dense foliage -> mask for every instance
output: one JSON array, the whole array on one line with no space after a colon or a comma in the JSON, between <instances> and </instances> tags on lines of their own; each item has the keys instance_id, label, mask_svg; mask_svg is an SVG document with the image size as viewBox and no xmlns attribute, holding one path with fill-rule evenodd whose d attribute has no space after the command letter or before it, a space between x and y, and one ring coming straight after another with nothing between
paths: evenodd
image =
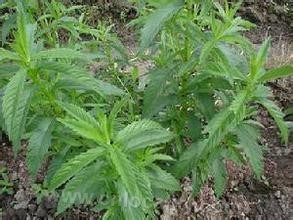
<instances>
[{"instance_id":1,"label":"dense foliage","mask_svg":"<svg viewBox=\"0 0 293 220\"><path fill-rule=\"evenodd\" d=\"M270 39L266 40L256 52L252 43L241 34L255 25L235 15L241 5L197 0L131 1L137 8L138 18L130 23L140 30L140 46L137 54L130 58L117 37L105 23L101 22L94 28L87 24L82 6L66 7L59 1L4 1L0 9L9 12L2 16L0 60L1 112L1 127L11 140L15 154L20 150L23 140L27 140L27 165L33 181L46 160L49 164L43 187L54 193L61 191L56 215L73 206L84 204L104 214L102 219L155 219L156 199L166 199L172 193L180 190L180 178L191 174L195 195L207 181L213 181L216 195L220 196L224 193L227 176L225 161L231 160L238 164L249 164L259 180L263 174L263 147L259 142L261 124L255 120L261 105L270 113L279 128L282 140L286 144L288 140L288 126L283 120L284 114L271 99L272 95L265 82L293 74L293 67L289 65L266 70L265 64L269 51ZM143 75L132 65L137 59L151 61L154 67ZM90 73L89 68L97 63L106 66L96 74ZM131 73L124 73L120 68L127 66L133 67Z\"/></svg>"}]
</instances>

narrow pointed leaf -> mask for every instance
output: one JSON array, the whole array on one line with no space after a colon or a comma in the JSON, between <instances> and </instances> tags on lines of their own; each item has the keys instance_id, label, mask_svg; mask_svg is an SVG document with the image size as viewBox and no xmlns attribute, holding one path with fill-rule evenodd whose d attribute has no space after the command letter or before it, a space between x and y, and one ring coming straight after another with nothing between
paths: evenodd
<instances>
[{"instance_id":1,"label":"narrow pointed leaf","mask_svg":"<svg viewBox=\"0 0 293 220\"><path fill-rule=\"evenodd\" d=\"M162 169L158 166L154 165L151 165L147 172L150 178L151 183L152 187L159 189L163 189L168 191L170 192L179 191L180 189L180 185L176 178L169 173Z\"/></svg>"},{"instance_id":2,"label":"narrow pointed leaf","mask_svg":"<svg viewBox=\"0 0 293 220\"><path fill-rule=\"evenodd\" d=\"M132 197L136 197L141 204L144 204L144 202L151 201L153 196L151 192L150 183L148 179L138 168L134 163L127 158L126 154L125 154L118 149L114 149L110 151L110 156L115 168L121 179L122 183L125 187L127 191Z\"/></svg>"},{"instance_id":3,"label":"narrow pointed leaf","mask_svg":"<svg viewBox=\"0 0 293 220\"><path fill-rule=\"evenodd\" d=\"M214 185L216 196L219 197L223 195L225 188L225 187L227 180L227 173L225 165L223 160L219 159L213 162L212 169L212 174L214 178Z\"/></svg>"},{"instance_id":4,"label":"narrow pointed leaf","mask_svg":"<svg viewBox=\"0 0 293 220\"><path fill-rule=\"evenodd\" d=\"M53 119L49 118L45 118L39 123L37 128L33 131L32 135L29 141L27 156L27 161L29 172L32 177L35 177L44 160L50 146L51 146L51 142L53 125Z\"/></svg>"},{"instance_id":5,"label":"narrow pointed leaf","mask_svg":"<svg viewBox=\"0 0 293 220\"><path fill-rule=\"evenodd\" d=\"M144 118L150 118L154 115L158 113L160 111L167 105L175 102L176 100L176 96L172 95L166 94L167 89L170 82L174 81L172 77L175 72L174 73L175 68L175 64L169 67L171 68L157 69L151 70L149 74L150 78L150 82L144 93L143 114Z\"/></svg>"},{"instance_id":6,"label":"narrow pointed leaf","mask_svg":"<svg viewBox=\"0 0 293 220\"><path fill-rule=\"evenodd\" d=\"M57 214L64 212L68 208L75 204L89 204L93 202L93 201L100 196L102 197L105 189L104 186L105 183L103 177L99 174L101 167L102 163L96 163L87 167L82 170L72 178L72 180L65 185L58 203Z\"/></svg>"},{"instance_id":7,"label":"narrow pointed leaf","mask_svg":"<svg viewBox=\"0 0 293 220\"><path fill-rule=\"evenodd\" d=\"M59 102L57 103L70 115L75 119L77 120L84 121L88 123L93 125L94 126L98 126L99 124L93 116L92 116L82 108L78 106L69 103Z\"/></svg>"},{"instance_id":8,"label":"narrow pointed leaf","mask_svg":"<svg viewBox=\"0 0 293 220\"><path fill-rule=\"evenodd\" d=\"M291 65L286 65L284 66L278 67L270 70L265 73L259 80L260 82L264 82L277 79L283 77L292 76L293 74L293 66Z\"/></svg>"},{"instance_id":9,"label":"narrow pointed leaf","mask_svg":"<svg viewBox=\"0 0 293 220\"><path fill-rule=\"evenodd\" d=\"M50 191L51 191L57 188L63 184L80 171L85 167L91 163L104 153L104 149L100 148L93 148L95 149L90 149L87 151L78 155L62 165L62 167L57 171L55 175L50 182L48 187Z\"/></svg>"},{"instance_id":10,"label":"narrow pointed leaf","mask_svg":"<svg viewBox=\"0 0 293 220\"><path fill-rule=\"evenodd\" d=\"M269 50L270 46L270 42L271 42L270 38L269 38L265 40L261 46L257 54L256 60L256 64L258 68L264 65L267 57L268 55Z\"/></svg>"},{"instance_id":11,"label":"narrow pointed leaf","mask_svg":"<svg viewBox=\"0 0 293 220\"><path fill-rule=\"evenodd\" d=\"M98 130L100 129L98 128L92 124L90 124L84 121L80 121L71 119L58 119L58 121L59 121L67 127L74 131L76 134L80 135L85 138L92 140L99 143L103 143L104 141L104 140L101 134Z\"/></svg>"},{"instance_id":12,"label":"narrow pointed leaf","mask_svg":"<svg viewBox=\"0 0 293 220\"><path fill-rule=\"evenodd\" d=\"M124 185L120 184L118 186L119 199L121 208L123 213L124 219L131 220L144 220L145 218L145 214L141 205L137 198L128 193L127 189Z\"/></svg>"},{"instance_id":13,"label":"narrow pointed leaf","mask_svg":"<svg viewBox=\"0 0 293 220\"><path fill-rule=\"evenodd\" d=\"M285 115L277 105L272 101L268 99L262 99L260 102L260 104L264 106L268 111L273 118L277 125L281 133L282 140L287 144L289 135L288 127L284 120Z\"/></svg>"},{"instance_id":14,"label":"narrow pointed leaf","mask_svg":"<svg viewBox=\"0 0 293 220\"><path fill-rule=\"evenodd\" d=\"M5 60L18 61L20 60L19 56L15 53L4 49L2 48L0 48L0 61Z\"/></svg>"},{"instance_id":15,"label":"narrow pointed leaf","mask_svg":"<svg viewBox=\"0 0 293 220\"><path fill-rule=\"evenodd\" d=\"M26 117L29 102L30 94L30 90L26 89L25 88L26 71L20 71L12 77L10 81L7 85L4 94L2 106L2 110L8 135L13 144L14 150L17 151L20 147L20 141L25 127Z\"/></svg>"},{"instance_id":16,"label":"narrow pointed leaf","mask_svg":"<svg viewBox=\"0 0 293 220\"><path fill-rule=\"evenodd\" d=\"M172 17L177 11L181 9L181 8L184 4L184 1L180 0L177 0L167 5L163 6L159 8L148 17L143 28L141 32L141 46L140 44L141 49L144 49L149 46L152 41L156 36L162 27L164 23Z\"/></svg>"},{"instance_id":17,"label":"narrow pointed leaf","mask_svg":"<svg viewBox=\"0 0 293 220\"><path fill-rule=\"evenodd\" d=\"M118 133L116 138L116 142L121 144L128 150L134 150L156 145L161 143L165 143L169 141L173 138L173 134L170 132L161 127L158 123L148 120L142 120L140 121L134 122L128 126Z\"/></svg>"},{"instance_id":18,"label":"narrow pointed leaf","mask_svg":"<svg viewBox=\"0 0 293 220\"><path fill-rule=\"evenodd\" d=\"M46 59L82 59L89 60L93 58L91 55L82 53L78 51L72 49L66 48L53 48L55 49L50 49L39 52L38 53L34 55L33 59L37 60Z\"/></svg>"},{"instance_id":19,"label":"narrow pointed leaf","mask_svg":"<svg viewBox=\"0 0 293 220\"><path fill-rule=\"evenodd\" d=\"M247 157L250 164L253 170L259 180L263 172L263 166L264 168L263 159L263 155L261 146L258 143L258 139L260 135L257 129L252 126L247 124L243 124L239 126L238 126L236 130L236 133L239 139L239 146L243 151Z\"/></svg>"}]
</instances>

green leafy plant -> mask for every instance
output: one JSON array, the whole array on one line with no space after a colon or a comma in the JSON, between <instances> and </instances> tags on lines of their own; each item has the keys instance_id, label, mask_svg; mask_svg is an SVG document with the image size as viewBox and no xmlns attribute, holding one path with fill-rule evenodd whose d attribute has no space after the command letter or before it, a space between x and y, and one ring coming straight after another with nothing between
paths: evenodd
<instances>
[{"instance_id":1,"label":"green leafy plant","mask_svg":"<svg viewBox=\"0 0 293 220\"><path fill-rule=\"evenodd\" d=\"M7 133L13 145L15 152L19 150L22 138L28 138L29 140L27 160L30 173L35 176L43 161L54 138L54 133L60 130L60 123L56 122L55 118L59 116L62 112L57 103L58 100L70 100L79 103L86 99L90 100L101 101L101 98L110 95L122 95L123 91L112 85L95 78L87 72L87 70L79 67L76 65L86 65L87 62L95 58L97 55L86 54L79 51L67 48L45 48L35 37L36 24L27 23L26 14L20 7L18 12L17 23L18 29L15 33L15 40L11 45L11 50L0 48L0 60L2 73L1 78L3 82L2 110L4 122L1 126Z\"/></svg>"},{"instance_id":2,"label":"green leafy plant","mask_svg":"<svg viewBox=\"0 0 293 220\"><path fill-rule=\"evenodd\" d=\"M42 184L33 184L32 187L34 194L35 192L36 200L37 204L40 204L44 198L48 197L50 196L50 192L46 189L43 188Z\"/></svg>"},{"instance_id":3,"label":"green leafy plant","mask_svg":"<svg viewBox=\"0 0 293 220\"><path fill-rule=\"evenodd\" d=\"M42 1L28 0L22 1L8 0L0 6L7 13L0 17L0 22L2 21L1 37L2 47L10 40L11 32L17 28L17 10L21 9L21 10L26 12L27 21L38 23L37 27L36 38L42 38L47 46L54 47L64 45L72 47L76 47L80 43L82 43L82 36L93 40L93 37L90 32L95 30L86 24L85 15L82 11L84 10L84 6L76 6L66 7L61 1Z\"/></svg>"},{"instance_id":4,"label":"green leafy plant","mask_svg":"<svg viewBox=\"0 0 293 220\"><path fill-rule=\"evenodd\" d=\"M239 163L249 163L257 177L261 177L263 169L263 157L262 148L258 141L259 135L259 124L255 119L259 104L265 107L274 119L280 130L282 139L286 145L288 138L288 129L283 119L284 115L276 104L271 99L271 92L264 82L293 74L292 66L285 66L266 71L264 66L269 49L270 39L266 40L256 53L250 41L242 36L242 32L252 27L251 23L235 16L240 4L232 6L226 2L223 6L216 2L210 1L168 1L159 6L152 4L155 8L143 17L138 19L137 24L143 24L141 31L141 54L144 49L149 48L153 51L149 57L155 62L155 68L151 69L148 75L149 83L144 94L143 114L145 118L155 118L172 129L176 135L176 155L179 159L170 170L179 178L192 173L194 193L198 192L209 176L214 177L215 191L219 197L224 192L226 179L225 160L229 159Z\"/></svg>"},{"instance_id":5,"label":"green leafy plant","mask_svg":"<svg viewBox=\"0 0 293 220\"><path fill-rule=\"evenodd\" d=\"M60 197L57 212L62 212L74 204L86 203L98 200L97 209L102 210L106 209L103 219L142 219L153 216L153 211L155 207L154 198L161 196L180 189L178 182L173 176L154 163L157 161L170 161L174 159L158 152L163 148L153 146L170 141L173 137L172 133L162 128L158 123L148 120L143 120L134 122L119 130L115 129L117 120L116 117L121 107L126 102L125 98L114 106L108 117L100 110L96 109L95 117L81 108L71 104L59 103L62 108L67 112L68 117L57 119L74 132L92 143L86 146L86 150L65 162L56 172L49 183L49 189L53 190L61 186L66 183Z\"/></svg>"},{"instance_id":6,"label":"green leafy plant","mask_svg":"<svg viewBox=\"0 0 293 220\"><path fill-rule=\"evenodd\" d=\"M289 65L268 70L264 68L270 45L270 39L266 40L257 51L249 40L241 33L255 26L251 23L235 16L240 4L220 3L210 0L173 0L133 0L137 5L139 16L132 24L141 26L140 45L137 56L131 60L122 44L107 23L99 22L96 28L87 25L82 6L66 8L60 1L4 1L6 2L0 9L6 10L1 32L2 44L0 51L0 75L1 128L11 140L15 153L19 151L23 140L28 140L27 153L27 163L30 174L34 179L46 160L50 162L44 184L34 186L38 200L52 192L61 191L56 215L75 205L88 205L94 210L103 214L103 219L155 219L156 199L167 199L170 193L181 190L177 179L187 175L192 175L194 193L198 193L203 184L213 178L216 196L220 196L224 193L227 176L225 160L231 160L239 164L248 163L259 180L263 174L263 148L259 141L261 124L255 120L260 106L264 106L274 119L279 129L284 145L288 142L288 123L284 123L282 110L271 100L272 94L265 82L293 74L293 67ZM144 76L147 85L142 92L137 84L141 77L138 68L131 74L124 73L121 68L138 59L151 61L155 66ZM97 74L90 74L87 69L93 60L106 67ZM63 30L68 39L63 42L59 35ZM113 97L123 95L127 96L117 103ZM0 182L9 190L10 185L3 175L4 182ZM122 90L112 84L121 84ZM122 110L127 105L128 109Z\"/></svg>"},{"instance_id":7,"label":"green leafy plant","mask_svg":"<svg viewBox=\"0 0 293 220\"><path fill-rule=\"evenodd\" d=\"M40 11L40 8L37 0L25 0L21 1L9 0L4 0L1 2L0 9L4 12L2 16L0 16L0 22L2 26L0 31L1 35L0 41L1 41L2 46L6 45L10 40L10 37L13 30L17 29L17 8L21 9L22 10L27 11L27 17L32 20L33 15Z\"/></svg>"},{"instance_id":8,"label":"green leafy plant","mask_svg":"<svg viewBox=\"0 0 293 220\"><path fill-rule=\"evenodd\" d=\"M6 168L2 167L0 167L0 192L1 196L3 194L12 194L13 192L13 184L10 182L8 177Z\"/></svg>"},{"instance_id":9,"label":"green leafy plant","mask_svg":"<svg viewBox=\"0 0 293 220\"><path fill-rule=\"evenodd\" d=\"M62 45L64 42L68 45L73 45L79 41L81 41L81 36L85 31L85 29L89 29L90 27L84 23L84 14L82 14L76 19L76 11L81 10L84 6L76 6L66 7L62 2L53 0L54 1L44 1L42 6L43 12L41 16L37 20L40 27L40 31L39 35L46 39L48 44L52 46L58 45Z\"/></svg>"}]
</instances>

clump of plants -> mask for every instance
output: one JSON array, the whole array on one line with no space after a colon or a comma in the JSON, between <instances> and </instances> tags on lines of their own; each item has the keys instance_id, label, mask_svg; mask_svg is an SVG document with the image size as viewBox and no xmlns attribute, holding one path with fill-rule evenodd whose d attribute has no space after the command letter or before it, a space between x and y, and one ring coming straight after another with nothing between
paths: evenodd
<instances>
[{"instance_id":1,"label":"clump of plants","mask_svg":"<svg viewBox=\"0 0 293 220\"><path fill-rule=\"evenodd\" d=\"M259 132L261 124L255 120L260 105L267 109L279 127L282 140L286 144L288 140L288 128L283 119L284 115L276 104L271 100L272 96L271 89L265 85L267 81L292 74L292 66L284 66L269 70L264 68L270 45L270 39L266 40L256 53L251 42L241 34L255 25L236 16L240 4L230 5L226 0L224 5L213 1L175 1L157 2L149 1L147 5L152 12L144 12L144 17L139 17L136 23L142 25L141 34L141 52L147 48L152 51L149 58L155 62L155 67L149 73L149 83L144 93L143 117L148 118L154 118L172 130L176 135L176 144L173 148L173 156L179 158L170 169L177 177L182 177L191 173L193 181L193 189L196 194L209 177L213 177L216 195L221 196L224 191L227 177L225 165L225 160L232 160L238 164L249 163L257 178L261 178L263 171L263 148L259 142Z\"/></svg>"},{"instance_id":2,"label":"clump of plants","mask_svg":"<svg viewBox=\"0 0 293 220\"><path fill-rule=\"evenodd\" d=\"M212 1L195 1L191 0L159 1L134 1L140 16L131 23L140 28L140 47L135 57L129 58L117 37L111 33L111 29L101 22L97 27L88 26L82 16L77 20L71 12L81 7L68 9L58 1L46 2L42 5L34 5L38 10L32 10L33 6L25 2L8 1L13 7L16 28L2 27L2 47L0 51L1 129L9 136L16 154L22 146L22 140L27 140L27 165L33 181L46 160L49 165L42 188L60 194L56 216L74 205L86 205L103 214L103 219L156 219L156 200L168 198L171 193L180 190L180 178L191 174L194 194L198 193L204 183L212 179L217 197L223 194L227 177L225 161L232 160L239 164L249 164L259 180L263 174L263 148L259 141L261 124L255 120L260 105L268 110L279 128L282 140L286 144L288 140L288 125L283 121L284 115L280 109L271 99L272 95L265 82L293 74L293 67L289 65L268 70L264 68L270 45L268 38L256 52L250 41L243 36L243 32L252 28L253 24L235 15L241 4L220 3ZM151 60L155 66L143 78L147 85L142 92L138 82L143 79L135 68L132 74L122 73L118 68L137 59ZM106 69L95 74L89 73L88 66L96 62L105 64ZM69 37L67 41L60 41L59 31L63 28L68 31ZM42 29L41 35L35 32Z\"/></svg>"},{"instance_id":3,"label":"clump of plants","mask_svg":"<svg viewBox=\"0 0 293 220\"><path fill-rule=\"evenodd\" d=\"M13 194L13 185L10 181L8 177L7 170L5 167L0 167L0 187L1 187L0 191L0 195L9 194L9 195Z\"/></svg>"}]
</instances>

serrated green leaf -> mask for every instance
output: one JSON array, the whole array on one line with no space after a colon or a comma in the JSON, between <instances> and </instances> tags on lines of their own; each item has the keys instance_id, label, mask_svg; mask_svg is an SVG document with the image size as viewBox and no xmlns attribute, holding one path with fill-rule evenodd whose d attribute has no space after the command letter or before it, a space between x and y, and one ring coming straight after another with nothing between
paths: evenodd
<instances>
[{"instance_id":1,"label":"serrated green leaf","mask_svg":"<svg viewBox=\"0 0 293 220\"><path fill-rule=\"evenodd\" d=\"M91 56L72 49L66 48L52 48L54 49L50 49L42 51L41 51L35 54L32 58L36 60L47 59L82 59L89 60L95 58Z\"/></svg>"},{"instance_id":2,"label":"serrated green leaf","mask_svg":"<svg viewBox=\"0 0 293 220\"><path fill-rule=\"evenodd\" d=\"M15 152L19 151L20 145L20 141L22 137L25 127L26 120L26 116L28 108L30 95L30 90L26 89L25 90L25 86L26 72L22 70L12 77L10 81L7 85L4 94L2 106L2 110L8 135L13 144Z\"/></svg>"},{"instance_id":3,"label":"serrated green leaf","mask_svg":"<svg viewBox=\"0 0 293 220\"><path fill-rule=\"evenodd\" d=\"M1 131L5 131L6 130L5 126L6 128L5 124L5 121L3 115L2 110L3 96L0 96L0 127ZM2 94L2 91L1 92Z\"/></svg>"},{"instance_id":4,"label":"serrated green leaf","mask_svg":"<svg viewBox=\"0 0 293 220\"><path fill-rule=\"evenodd\" d=\"M228 108L224 109L220 112L216 114L208 124L206 128L207 132L209 132L209 135L205 143L204 142L205 146L204 149L202 153L203 158L215 147L220 143L223 139L234 127L236 125L234 113L231 113L228 106Z\"/></svg>"},{"instance_id":5,"label":"serrated green leaf","mask_svg":"<svg viewBox=\"0 0 293 220\"><path fill-rule=\"evenodd\" d=\"M109 207L108 208L104 215L103 214L102 220L116 220L120 218L122 218L123 213L120 206L117 204L115 204Z\"/></svg>"},{"instance_id":6,"label":"serrated green leaf","mask_svg":"<svg viewBox=\"0 0 293 220\"><path fill-rule=\"evenodd\" d=\"M219 144L223 141L227 134L233 130L238 123L242 121L245 117L245 105L247 100L243 98L242 92L240 92L235 98L232 102L230 106L217 113L208 124L205 131L209 133L208 138L201 142L203 150L202 149L200 157L204 160L208 157L210 153L212 153Z\"/></svg>"},{"instance_id":7,"label":"serrated green leaf","mask_svg":"<svg viewBox=\"0 0 293 220\"><path fill-rule=\"evenodd\" d=\"M56 87L59 89L83 90L86 91L93 91L103 96L109 95L120 96L124 94L124 91L115 86L111 84L95 78L86 71L73 65L73 66L67 64L63 64L56 62L49 62L51 63L45 62L44 65L39 67L51 71L59 72L62 74L59 80L56 84Z\"/></svg>"},{"instance_id":8,"label":"serrated green leaf","mask_svg":"<svg viewBox=\"0 0 293 220\"><path fill-rule=\"evenodd\" d=\"M258 139L260 136L259 131L254 127L250 125L246 124L243 123L236 128L236 133L239 139L239 146L243 151L247 157L250 164L253 170L259 180L263 172L263 166L264 168L263 159L263 155L261 146L258 143Z\"/></svg>"},{"instance_id":9,"label":"serrated green leaf","mask_svg":"<svg viewBox=\"0 0 293 220\"><path fill-rule=\"evenodd\" d=\"M254 76L260 77L257 75L261 74L261 69L265 63L266 59L267 58L270 45L270 38L269 38L265 40L260 47L257 54L255 55L254 56L251 63L251 76L256 77Z\"/></svg>"},{"instance_id":10,"label":"serrated green leaf","mask_svg":"<svg viewBox=\"0 0 293 220\"><path fill-rule=\"evenodd\" d=\"M57 211L57 215L63 212L68 208L75 204L87 204L91 203L100 196L102 197L104 193L105 189L105 183L103 177L99 174L102 167L102 163L95 163L87 167L82 170L73 177L70 182L65 185L58 203Z\"/></svg>"},{"instance_id":11,"label":"serrated green leaf","mask_svg":"<svg viewBox=\"0 0 293 220\"><path fill-rule=\"evenodd\" d=\"M57 171L61 168L62 164L66 161L66 155L71 146L67 146L55 155L54 156L54 157L50 162L49 166L47 170L46 182L50 182Z\"/></svg>"},{"instance_id":12,"label":"serrated green leaf","mask_svg":"<svg viewBox=\"0 0 293 220\"><path fill-rule=\"evenodd\" d=\"M288 143L288 139L289 135L288 128L284 120L285 115L277 105L272 101L268 99L261 99L260 102L260 104L264 106L268 111L273 118L277 125L280 130L282 139L285 143L286 144Z\"/></svg>"},{"instance_id":13,"label":"serrated green leaf","mask_svg":"<svg viewBox=\"0 0 293 220\"><path fill-rule=\"evenodd\" d=\"M90 115L90 114L80 107L69 103L59 102L58 101L59 106L63 108L67 113L75 119L77 120L86 122L93 125L94 126L99 126L99 124L94 117Z\"/></svg>"},{"instance_id":14,"label":"serrated green leaf","mask_svg":"<svg viewBox=\"0 0 293 220\"><path fill-rule=\"evenodd\" d=\"M95 149L90 149L87 151L78 155L62 165L62 166L56 173L50 182L48 187L50 191L52 191L60 186L70 179L70 178L74 176L79 172L85 167L91 163L104 153L104 149L102 148L93 148Z\"/></svg>"},{"instance_id":15,"label":"serrated green leaf","mask_svg":"<svg viewBox=\"0 0 293 220\"><path fill-rule=\"evenodd\" d=\"M19 61L20 60L19 56L15 53L4 49L5 48L0 48L0 61L8 59L9 60L15 61Z\"/></svg>"},{"instance_id":16,"label":"serrated green leaf","mask_svg":"<svg viewBox=\"0 0 293 220\"><path fill-rule=\"evenodd\" d=\"M164 154L154 153L156 154L152 154L148 160L149 163L152 163L156 161L175 161L175 159L168 155Z\"/></svg>"},{"instance_id":17,"label":"serrated green leaf","mask_svg":"<svg viewBox=\"0 0 293 220\"><path fill-rule=\"evenodd\" d=\"M123 184L119 184L118 187L119 198L120 204L124 217L123 219L132 220L144 220L146 217L144 213L144 211L141 205L141 201L137 200L138 199L134 196L128 193L127 189Z\"/></svg>"},{"instance_id":18,"label":"serrated green leaf","mask_svg":"<svg viewBox=\"0 0 293 220\"><path fill-rule=\"evenodd\" d=\"M72 119L58 119L58 121L59 121L67 127L71 129L77 134L85 138L87 138L96 142L100 143L104 143L105 139L104 139L102 134L98 131L99 129L99 128L95 126L84 121L80 121Z\"/></svg>"},{"instance_id":19,"label":"serrated green leaf","mask_svg":"<svg viewBox=\"0 0 293 220\"><path fill-rule=\"evenodd\" d=\"M261 47L260 47L256 57L256 64L258 68L259 68L265 64L266 58L267 58L270 46L271 40L269 37L268 39L267 39L262 43Z\"/></svg>"},{"instance_id":20,"label":"serrated green leaf","mask_svg":"<svg viewBox=\"0 0 293 220\"><path fill-rule=\"evenodd\" d=\"M113 133L113 130L115 126L115 122L116 122L115 120L122 107L126 104L129 99L129 97L127 96L123 98L118 102L116 102L111 111L108 118L107 125L109 135L112 137Z\"/></svg>"},{"instance_id":21,"label":"serrated green leaf","mask_svg":"<svg viewBox=\"0 0 293 220\"><path fill-rule=\"evenodd\" d=\"M194 143L188 148L183 152L179 159L171 169L171 173L175 175L176 177L180 178L184 176L189 174L195 166L198 161L200 158L200 156L205 146L205 142L203 141L201 141L197 143Z\"/></svg>"},{"instance_id":22,"label":"serrated green leaf","mask_svg":"<svg viewBox=\"0 0 293 220\"><path fill-rule=\"evenodd\" d=\"M107 138L105 133L102 128L100 122L99 122L87 112L83 109L79 107L72 104L64 103L59 102L59 105L70 115L75 119L67 118L63 119L59 118L58 120L66 126L71 129L79 135L92 140L98 143L102 144L107 142L106 138Z\"/></svg>"},{"instance_id":23,"label":"serrated green leaf","mask_svg":"<svg viewBox=\"0 0 293 220\"><path fill-rule=\"evenodd\" d=\"M38 125L36 129L33 132L31 137L29 141L27 156L27 160L28 168L29 172L32 177L35 177L38 171L42 164L50 146L51 146L51 142L53 125L53 119L51 118L46 118L42 120L41 120Z\"/></svg>"},{"instance_id":24,"label":"serrated green leaf","mask_svg":"<svg viewBox=\"0 0 293 220\"><path fill-rule=\"evenodd\" d=\"M208 177L207 167L203 167L199 168L200 167L195 167L192 171L192 189L193 193L195 196L199 193L201 188L204 184L207 181Z\"/></svg>"},{"instance_id":25,"label":"serrated green leaf","mask_svg":"<svg viewBox=\"0 0 293 220\"><path fill-rule=\"evenodd\" d=\"M127 158L127 156L118 149L113 149L110 151L111 159L117 172L121 178L121 182L117 182L117 189L118 187L120 205L123 211L124 215L126 219L145 219L145 214L149 213L153 209L152 205L153 197L152 193L151 186L149 179L144 172L141 172L136 165Z\"/></svg>"},{"instance_id":26,"label":"serrated green leaf","mask_svg":"<svg viewBox=\"0 0 293 220\"><path fill-rule=\"evenodd\" d=\"M198 107L202 114L209 120L215 115L215 101L213 96L211 95L213 94L205 93L198 93L200 94L196 94L197 101Z\"/></svg>"},{"instance_id":27,"label":"serrated green leaf","mask_svg":"<svg viewBox=\"0 0 293 220\"><path fill-rule=\"evenodd\" d=\"M175 72L174 73L175 65L173 65L169 68L163 69L159 69L151 70L149 74L150 78L150 81L148 86L145 91L144 96L143 110L143 114L145 118L149 118L156 114L167 105L175 102L177 97L172 94L166 94L167 89L169 85L172 81L174 81L172 77Z\"/></svg>"},{"instance_id":28,"label":"serrated green leaf","mask_svg":"<svg viewBox=\"0 0 293 220\"><path fill-rule=\"evenodd\" d=\"M152 41L159 32L162 27L166 21L170 19L177 11L181 9L181 8L184 4L184 1L180 0L176 0L171 3L159 8L146 18L145 24L142 30L141 29L141 33L140 42L141 40L140 46L141 50L142 50L149 46Z\"/></svg>"},{"instance_id":29,"label":"serrated green leaf","mask_svg":"<svg viewBox=\"0 0 293 220\"><path fill-rule=\"evenodd\" d=\"M46 60L42 61L39 61L37 66L39 69L46 70L53 72L61 73L62 75L81 74L85 74L85 75L89 74L86 70L75 65L58 61L51 61L49 62Z\"/></svg>"},{"instance_id":30,"label":"serrated green leaf","mask_svg":"<svg viewBox=\"0 0 293 220\"><path fill-rule=\"evenodd\" d=\"M264 82L277 79L281 77L293 76L293 66L291 65L286 65L284 66L278 67L270 70L265 73L265 74L261 76L259 80L260 82Z\"/></svg>"},{"instance_id":31,"label":"serrated green leaf","mask_svg":"<svg viewBox=\"0 0 293 220\"><path fill-rule=\"evenodd\" d=\"M253 92L253 94L254 98L261 99L272 98L273 96L273 94L270 88L266 86L260 84L260 85L257 86Z\"/></svg>"},{"instance_id":32,"label":"serrated green leaf","mask_svg":"<svg viewBox=\"0 0 293 220\"><path fill-rule=\"evenodd\" d=\"M201 53L199 58L199 62L201 65L205 63L205 62L209 56L210 54L211 56L211 52L215 47L217 43L218 42L214 40L210 40L212 41L209 41L205 44L204 45L201 50Z\"/></svg>"},{"instance_id":33,"label":"serrated green leaf","mask_svg":"<svg viewBox=\"0 0 293 220\"><path fill-rule=\"evenodd\" d=\"M27 22L26 16L23 11L18 11L17 22L17 31L15 37L15 41L13 45L12 43L12 48L17 52L24 62L28 63L31 61L31 57L33 53L34 43L34 37L36 29L36 24L31 24Z\"/></svg>"},{"instance_id":34,"label":"serrated green leaf","mask_svg":"<svg viewBox=\"0 0 293 220\"><path fill-rule=\"evenodd\" d=\"M152 188L153 193L154 197L158 200L156 201L165 201L169 199L170 197L170 195L168 191L160 189L154 188Z\"/></svg>"},{"instance_id":35,"label":"serrated green leaf","mask_svg":"<svg viewBox=\"0 0 293 220\"><path fill-rule=\"evenodd\" d=\"M248 94L249 94L247 90L241 90L243 91L239 91L237 95L232 102L229 108L232 112L233 111L237 119L240 119L244 117L243 115L245 107L245 102L246 104L249 100L249 98Z\"/></svg>"},{"instance_id":36,"label":"serrated green leaf","mask_svg":"<svg viewBox=\"0 0 293 220\"><path fill-rule=\"evenodd\" d=\"M108 95L121 96L125 94L125 92L119 88L109 83L105 82L101 80L96 79L92 81L92 84L93 88L96 88L96 91L102 93L100 94Z\"/></svg>"},{"instance_id":37,"label":"serrated green leaf","mask_svg":"<svg viewBox=\"0 0 293 220\"><path fill-rule=\"evenodd\" d=\"M141 205L148 201L152 201L153 197L151 192L150 183L149 181L143 173L141 173L137 166L131 161L127 158L127 156L118 149L112 149L110 152L111 159L114 165L116 170L120 177L122 182L125 187L127 191L131 196L136 198L141 204Z\"/></svg>"},{"instance_id":38,"label":"serrated green leaf","mask_svg":"<svg viewBox=\"0 0 293 220\"><path fill-rule=\"evenodd\" d=\"M188 136L189 134L193 141L193 142L197 142L200 137L202 132L202 124L200 118L196 117L194 114L190 113L188 116L187 122L188 132Z\"/></svg>"},{"instance_id":39,"label":"serrated green leaf","mask_svg":"<svg viewBox=\"0 0 293 220\"><path fill-rule=\"evenodd\" d=\"M153 121L147 120L146 119L140 121L134 122L128 126L118 133L116 138L116 142L121 144L126 150L135 150L144 148L149 146L153 146L170 141L173 137L172 133L164 129L157 123Z\"/></svg>"},{"instance_id":40,"label":"serrated green leaf","mask_svg":"<svg viewBox=\"0 0 293 220\"><path fill-rule=\"evenodd\" d=\"M161 189L166 190L170 192L179 191L180 189L180 185L176 178L169 173L159 167L160 166L155 165L151 165L147 170L149 178L150 178L151 184L153 188Z\"/></svg>"},{"instance_id":41,"label":"serrated green leaf","mask_svg":"<svg viewBox=\"0 0 293 220\"><path fill-rule=\"evenodd\" d=\"M17 72L18 72L19 68L17 65L14 65L10 63L5 63L0 65L0 77L1 79L10 78Z\"/></svg>"},{"instance_id":42,"label":"serrated green leaf","mask_svg":"<svg viewBox=\"0 0 293 220\"><path fill-rule=\"evenodd\" d=\"M223 159L218 158L220 159L215 160L213 163L212 167L212 171L211 171L214 178L214 184L216 196L219 197L223 195L225 188L225 187L227 180L227 174L226 167L223 160Z\"/></svg>"},{"instance_id":43,"label":"serrated green leaf","mask_svg":"<svg viewBox=\"0 0 293 220\"><path fill-rule=\"evenodd\" d=\"M135 177L137 171L135 166L128 160L126 155L125 155L117 149L118 150L113 149L111 152L111 159L122 181L125 186L130 192L135 192L132 194L136 194L139 190L136 184ZM123 169L126 168L128 169Z\"/></svg>"}]
</instances>

